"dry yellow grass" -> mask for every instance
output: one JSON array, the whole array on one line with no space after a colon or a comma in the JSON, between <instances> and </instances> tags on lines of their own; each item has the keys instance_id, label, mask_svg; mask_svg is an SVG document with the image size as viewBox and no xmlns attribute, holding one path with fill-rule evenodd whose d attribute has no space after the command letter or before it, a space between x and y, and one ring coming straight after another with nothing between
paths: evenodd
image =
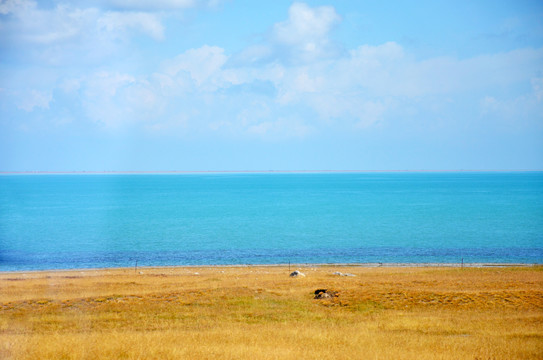
<instances>
[{"instance_id":1,"label":"dry yellow grass","mask_svg":"<svg viewBox=\"0 0 543 360\"><path fill-rule=\"evenodd\" d=\"M286 267L145 268L142 275L131 269L23 273L0 273L0 359L309 359L322 358L345 359L543 359L543 268L400 268L328 267L300 268L308 276L301 278L289 278ZM313 300L313 291L320 288L334 289L340 293L336 299ZM357 277L342 277L332 274L336 271L352 273Z\"/></svg>"}]
</instances>

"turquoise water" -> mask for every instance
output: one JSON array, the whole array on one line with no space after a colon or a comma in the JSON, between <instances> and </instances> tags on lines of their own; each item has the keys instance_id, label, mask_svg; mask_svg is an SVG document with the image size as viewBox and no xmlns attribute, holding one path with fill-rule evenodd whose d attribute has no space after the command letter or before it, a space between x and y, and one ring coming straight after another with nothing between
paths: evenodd
<instances>
[{"instance_id":1,"label":"turquoise water","mask_svg":"<svg viewBox=\"0 0 543 360\"><path fill-rule=\"evenodd\" d=\"M520 173L306 173L134 175L18 175L0 176L0 271L130 266L171 265L305 263L379 263L476 262L543 263L543 172Z\"/></svg>"}]
</instances>

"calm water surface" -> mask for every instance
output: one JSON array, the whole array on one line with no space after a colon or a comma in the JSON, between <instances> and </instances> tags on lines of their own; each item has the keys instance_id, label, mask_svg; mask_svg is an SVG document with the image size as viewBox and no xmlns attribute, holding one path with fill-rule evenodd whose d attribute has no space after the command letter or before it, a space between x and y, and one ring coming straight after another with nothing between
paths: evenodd
<instances>
[{"instance_id":1,"label":"calm water surface","mask_svg":"<svg viewBox=\"0 0 543 360\"><path fill-rule=\"evenodd\" d=\"M543 172L520 173L366 173L252 174L106 175L18 175L0 176L0 271L131 266L137 261L139 265L182 265L237 264L370 262L377 263L478 262L543 263Z\"/></svg>"}]
</instances>

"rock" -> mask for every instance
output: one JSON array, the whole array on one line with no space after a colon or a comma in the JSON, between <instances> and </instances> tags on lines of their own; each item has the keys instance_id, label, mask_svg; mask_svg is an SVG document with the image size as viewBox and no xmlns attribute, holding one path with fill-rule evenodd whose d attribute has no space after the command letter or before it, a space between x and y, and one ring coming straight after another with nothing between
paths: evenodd
<instances>
[{"instance_id":1,"label":"rock","mask_svg":"<svg viewBox=\"0 0 543 360\"><path fill-rule=\"evenodd\" d=\"M352 277L356 276L356 275L349 273L334 272L333 275L343 276L347 276Z\"/></svg>"},{"instance_id":2,"label":"rock","mask_svg":"<svg viewBox=\"0 0 543 360\"><path fill-rule=\"evenodd\" d=\"M338 295L340 294L336 291L331 290L327 289L318 289L314 291L315 295L314 299L328 299L332 298L340 296Z\"/></svg>"},{"instance_id":3,"label":"rock","mask_svg":"<svg viewBox=\"0 0 543 360\"><path fill-rule=\"evenodd\" d=\"M304 274L298 270L296 270L290 274L290 277L305 277L305 274Z\"/></svg>"},{"instance_id":4,"label":"rock","mask_svg":"<svg viewBox=\"0 0 543 360\"><path fill-rule=\"evenodd\" d=\"M315 299L321 299L332 298L332 295L326 292L322 292L318 294L315 297Z\"/></svg>"}]
</instances>

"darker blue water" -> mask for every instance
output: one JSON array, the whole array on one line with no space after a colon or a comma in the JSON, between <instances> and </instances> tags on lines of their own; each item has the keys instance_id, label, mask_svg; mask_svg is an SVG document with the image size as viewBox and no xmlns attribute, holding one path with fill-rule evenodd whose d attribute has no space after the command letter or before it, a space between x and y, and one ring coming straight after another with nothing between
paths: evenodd
<instances>
[{"instance_id":1,"label":"darker blue water","mask_svg":"<svg viewBox=\"0 0 543 360\"><path fill-rule=\"evenodd\" d=\"M0 176L0 271L134 266L175 265L304 263L449 263L468 262L543 263L543 173L331 173L325 174L210 174L172 175L70 175Z\"/></svg>"}]
</instances>

